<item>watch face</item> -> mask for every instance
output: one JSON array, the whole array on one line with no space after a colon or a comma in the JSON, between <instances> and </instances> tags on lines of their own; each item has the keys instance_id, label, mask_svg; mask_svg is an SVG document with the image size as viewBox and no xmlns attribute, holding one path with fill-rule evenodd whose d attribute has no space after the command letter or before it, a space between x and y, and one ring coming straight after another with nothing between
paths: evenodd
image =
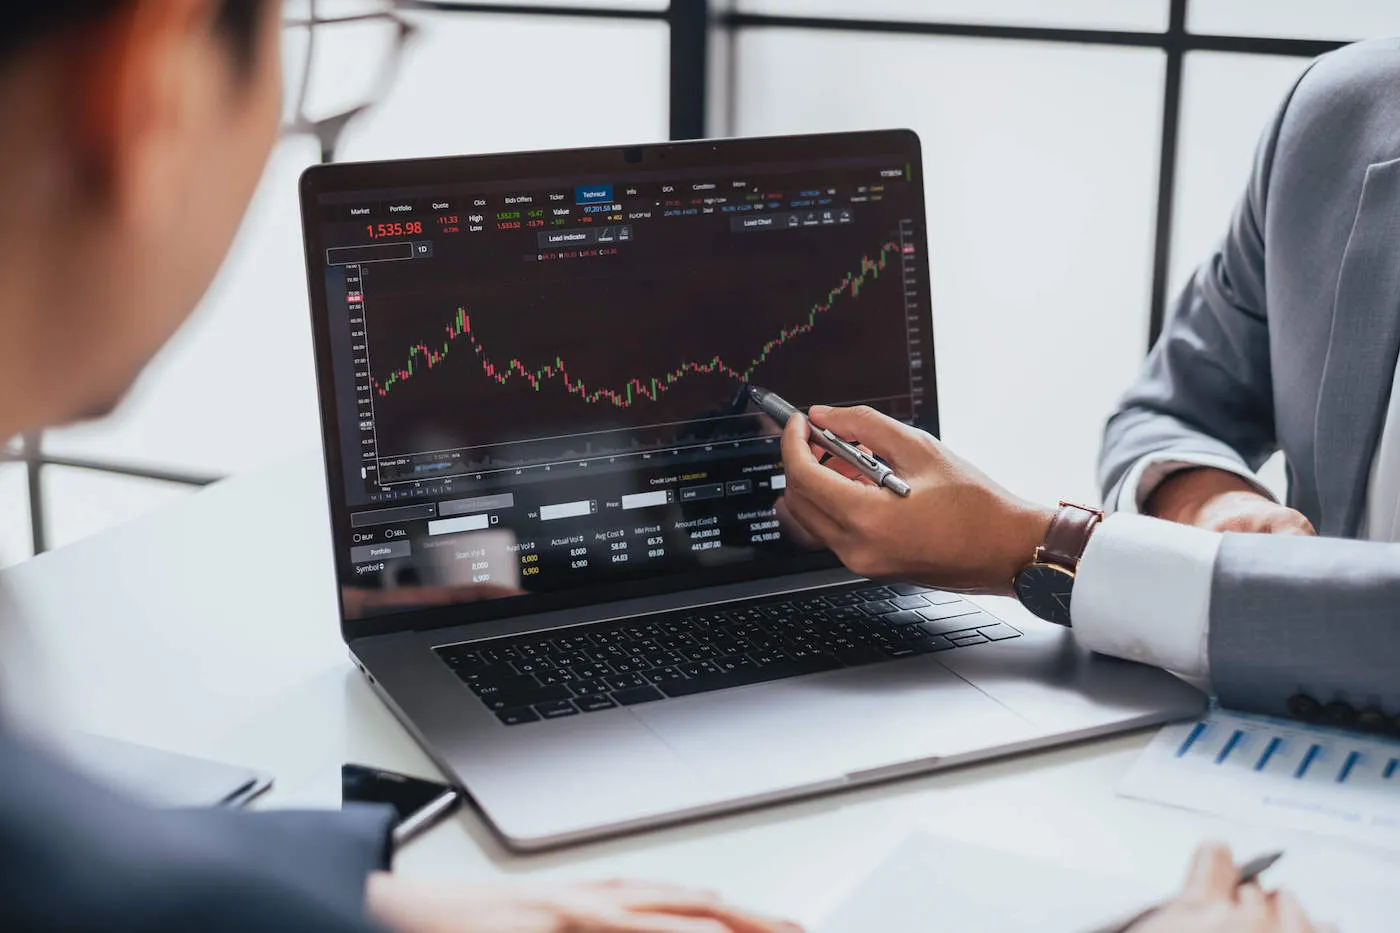
<instances>
[{"instance_id":1,"label":"watch face","mask_svg":"<svg viewBox=\"0 0 1400 933\"><path fill-rule=\"evenodd\" d=\"M1026 566L1016 577L1014 587L1021 603L1036 616L1061 625L1069 625L1071 620L1070 609L1074 576L1062 568L1050 564L1037 563Z\"/></svg>"}]
</instances>

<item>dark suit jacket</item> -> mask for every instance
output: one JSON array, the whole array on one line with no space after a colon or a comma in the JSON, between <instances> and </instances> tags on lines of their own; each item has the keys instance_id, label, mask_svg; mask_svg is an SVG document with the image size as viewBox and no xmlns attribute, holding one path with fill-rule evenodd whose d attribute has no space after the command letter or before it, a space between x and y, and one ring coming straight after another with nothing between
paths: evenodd
<instances>
[{"instance_id":1,"label":"dark suit jacket","mask_svg":"<svg viewBox=\"0 0 1400 933\"><path fill-rule=\"evenodd\" d=\"M364 914L364 883L369 872L388 867L391 811L376 806L324 812L248 813L219 810L151 810L81 777L0 727L0 930L200 931L359 931L373 929Z\"/></svg>"}]
</instances>

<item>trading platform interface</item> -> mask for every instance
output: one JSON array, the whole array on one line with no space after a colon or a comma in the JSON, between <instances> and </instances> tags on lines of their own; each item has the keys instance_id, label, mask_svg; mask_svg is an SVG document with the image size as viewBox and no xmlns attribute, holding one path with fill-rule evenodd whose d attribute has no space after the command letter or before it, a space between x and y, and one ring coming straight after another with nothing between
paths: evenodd
<instances>
[{"instance_id":1,"label":"trading platform interface","mask_svg":"<svg viewBox=\"0 0 1400 933\"><path fill-rule=\"evenodd\" d=\"M336 528L347 616L565 591L784 557L798 553L773 508L785 482L775 426L747 403L749 382L772 388L796 404L868 404L909 422L925 416L934 398L919 189L912 166L896 155L755 168L620 172L610 178L568 178L320 194L318 259L322 259L345 500Z\"/></svg>"}]
</instances>

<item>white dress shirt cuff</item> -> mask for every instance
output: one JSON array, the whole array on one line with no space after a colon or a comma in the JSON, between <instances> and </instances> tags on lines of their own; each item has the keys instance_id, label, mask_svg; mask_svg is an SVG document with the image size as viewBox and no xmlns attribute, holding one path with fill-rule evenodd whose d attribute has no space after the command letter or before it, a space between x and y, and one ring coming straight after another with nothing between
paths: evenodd
<instances>
[{"instance_id":1,"label":"white dress shirt cuff","mask_svg":"<svg viewBox=\"0 0 1400 933\"><path fill-rule=\"evenodd\" d=\"M1199 467L1210 467L1237 475L1255 487L1259 493L1274 500L1273 494L1259 482L1257 477L1240 462L1221 455L1172 451L1164 451L1141 457L1131 468L1113 501L1108 504L1108 511L1139 515L1143 505L1162 482L1175 473Z\"/></svg>"},{"instance_id":2,"label":"white dress shirt cuff","mask_svg":"<svg viewBox=\"0 0 1400 933\"><path fill-rule=\"evenodd\" d=\"M1094 651L1152 665L1192 677L1207 678L1209 669L1207 653L1210 597L1214 565L1222 535L1188 526L1136 515L1115 515L1105 520L1092 535L1079 566L1072 598L1073 631L1080 644Z\"/></svg>"}]
</instances>

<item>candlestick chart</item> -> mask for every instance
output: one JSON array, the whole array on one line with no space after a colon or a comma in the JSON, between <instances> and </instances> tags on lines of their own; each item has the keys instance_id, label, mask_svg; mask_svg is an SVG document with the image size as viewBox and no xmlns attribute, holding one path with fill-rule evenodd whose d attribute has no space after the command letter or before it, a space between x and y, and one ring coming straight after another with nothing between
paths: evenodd
<instances>
[{"instance_id":1,"label":"candlestick chart","mask_svg":"<svg viewBox=\"0 0 1400 933\"><path fill-rule=\"evenodd\" d=\"M381 456L482 446L485 465L525 464L559 458L754 435L766 428L735 399L746 383L765 384L798 404L909 401L909 338L905 329L902 246L890 236L860 249L855 243L825 244L818 255L733 255L665 270L649 264L559 268L536 264L526 276L443 282L434 287L365 289L370 366L369 383Z\"/></svg>"}]
</instances>

